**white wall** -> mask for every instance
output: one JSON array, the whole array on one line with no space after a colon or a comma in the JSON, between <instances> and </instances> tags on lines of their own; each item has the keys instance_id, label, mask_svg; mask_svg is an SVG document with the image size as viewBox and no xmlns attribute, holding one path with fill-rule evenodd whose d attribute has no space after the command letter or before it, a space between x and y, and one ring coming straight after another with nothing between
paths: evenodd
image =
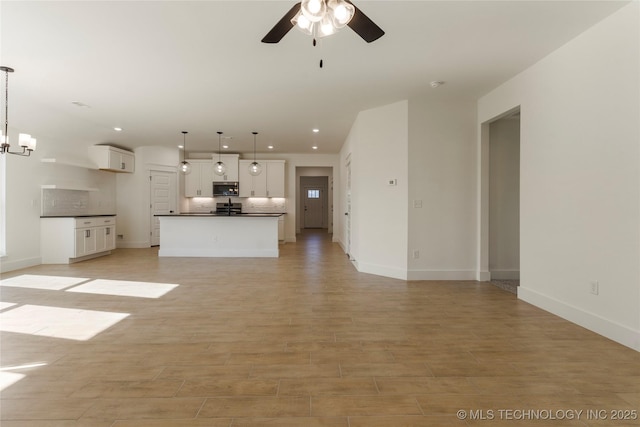
<instances>
[{"instance_id":1,"label":"white wall","mask_svg":"<svg viewBox=\"0 0 640 427\"><path fill-rule=\"evenodd\" d=\"M640 351L640 82L640 3L633 2L593 27L527 70L480 99L478 105L479 126L517 105L521 105L521 236L520 298ZM590 283L599 281L599 295L590 294Z\"/></svg>"},{"instance_id":2,"label":"white wall","mask_svg":"<svg viewBox=\"0 0 640 427\"><path fill-rule=\"evenodd\" d=\"M409 178L409 197L406 203L409 210L409 237L407 250L409 279L416 280L469 280L475 278L476 206L474 199L476 192L476 164L475 123L476 106L474 100L444 100L430 94L424 97L411 99L409 103L409 145L408 156ZM415 201L423 203L421 208L416 207ZM419 251L418 259L414 257L414 251Z\"/></svg>"},{"instance_id":3,"label":"white wall","mask_svg":"<svg viewBox=\"0 0 640 427\"><path fill-rule=\"evenodd\" d=\"M142 248L151 246L150 226L150 183L149 178L151 170L174 172L180 160L178 149L155 146L147 146L135 149L135 172L131 174L117 174L117 210L118 216L117 235L123 237L117 239L117 246L123 248ZM183 188L183 184L178 180L178 188Z\"/></svg>"},{"instance_id":4,"label":"white wall","mask_svg":"<svg viewBox=\"0 0 640 427\"><path fill-rule=\"evenodd\" d=\"M65 153L60 148L62 144L49 140L45 137L38 140L38 149L29 157L7 155L3 161L5 166L4 175L6 187L6 255L1 260L0 271L4 272L40 264L40 221L42 197L41 186L45 184L77 188L92 188L96 190L89 193L90 211L94 214L113 214L115 210L116 179L114 173L92 169L86 154L86 148L81 147L78 153ZM59 161L55 163L41 163L43 157L54 158ZM71 165L67 162L82 164L87 167Z\"/></svg>"},{"instance_id":5,"label":"white wall","mask_svg":"<svg viewBox=\"0 0 640 427\"><path fill-rule=\"evenodd\" d=\"M340 157L343 171L346 157L351 153L352 171L351 194L351 248L350 253L359 271L403 279L407 277L407 249L408 221L407 196L408 186L408 101L396 103L373 109L360 112L342 149ZM346 212L344 197L341 201L341 212ZM388 180L397 180L397 185L392 186L388 185ZM346 191L346 182L341 182L342 193ZM344 215L340 221L344 227Z\"/></svg>"},{"instance_id":6,"label":"white wall","mask_svg":"<svg viewBox=\"0 0 640 427\"><path fill-rule=\"evenodd\" d=\"M489 175L489 268L492 279L519 279L519 215L520 155L520 124L519 117L500 119L490 124Z\"/></svg>"}]
</instances>

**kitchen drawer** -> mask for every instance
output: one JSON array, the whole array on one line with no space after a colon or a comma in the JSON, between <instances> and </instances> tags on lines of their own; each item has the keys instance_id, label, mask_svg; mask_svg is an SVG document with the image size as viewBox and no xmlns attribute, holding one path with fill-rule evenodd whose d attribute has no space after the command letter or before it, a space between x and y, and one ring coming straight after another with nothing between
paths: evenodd
<instances>
[{"instance_id":1,"label":"kitchen drawer","mask_svg":"<svg viewBox=\"0 0 640 427\"><path fill-rule=\"evenodd\" d=\"M97 218L76 218L75 221L75 227L76 229L81 228L93 227L98 225L97 220Z\"/></svg>"},{"instance_id":2,"label":"kitchen drawer","mask_svg":"<svg viewBox=\"0 0 640 427\"><path fill-rule=\"evenodd\" d=\"M84 228L102 226L115 225L116 221L115 217L110 216L108 217L91 217L75 218L75 227L76 229L80 228Z\"/></svg>"}]
</instances>

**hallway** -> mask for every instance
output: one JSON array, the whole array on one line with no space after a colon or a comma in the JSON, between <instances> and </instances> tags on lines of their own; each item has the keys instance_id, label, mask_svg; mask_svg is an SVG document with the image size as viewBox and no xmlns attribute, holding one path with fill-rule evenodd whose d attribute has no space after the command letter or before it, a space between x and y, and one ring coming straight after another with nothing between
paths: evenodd
<instances>
[{"instance_id":1,"label":"hallway","mask_svg":"<svg viewBox=\"0 0 640 427\"><path fill-rule=\"evenodd\" d=\"M157 249L117 249L112 255L72 265L43 265L2 275L2 301L13 306L2 306L2 380L11 383L2 390L1 415L3 427L34 426L149 427L328 426L332 427L509 425L528 426L567 426L640 425L638 420L587 419L587 409L637 411L640 406L640 354L534 307L486 282L407 282L357 272L328 233L313 230L298 236L298 242L281 245L280 259L157 258ZM550 421L506 419L497 410L585 410L579 419ZM470 415L495 411L493 421L469 420ZM55 313L48 325L39 313ZM20 319L19 310L32 315Z\"/></svg>"}]
</instances>

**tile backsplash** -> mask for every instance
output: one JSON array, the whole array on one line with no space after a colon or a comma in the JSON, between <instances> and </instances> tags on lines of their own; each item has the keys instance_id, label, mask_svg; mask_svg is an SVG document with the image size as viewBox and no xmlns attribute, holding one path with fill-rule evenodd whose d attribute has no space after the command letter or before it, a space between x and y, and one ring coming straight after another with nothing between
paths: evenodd
<instances>
[{"instance_id":1,"label":"tile backsplash","mask_svg":"<svg viewBox=\"0 0 640 427\"><path fill-rule=\"evenodd\" d=\"M85 215L89 214L90 198L89 191L79 190L49 189L43 189L42 200L42 215L46 216L67 215Z\"/></svg>"},{"instance_id":2,"label":"tile backsplash","mask_svg":"<svg viewBox=\"0 0 640 427\"><path fill-rule=\"evenodd\" d=\"M242 203L242 211L246 213L264 213L287 212L286 198L243 198L231 197L232 202L237 203ZM229 197L219 197L217 198L188 198L185 212L209 212L215 210L217 203L227 202Z\"/></svg>"},{"instance_id":3,"label":"tile backsplash","mask_svg":"<svg viewBox=\"0 0 640 427\"><path fill-rule=\"evenodd\" d=\"M115 204L111 197L106 196L101 191L95 191L64 189L42 189L42 216L76 216L101 214L108 215L115 214Z\"/></svg>"}]
</instances>

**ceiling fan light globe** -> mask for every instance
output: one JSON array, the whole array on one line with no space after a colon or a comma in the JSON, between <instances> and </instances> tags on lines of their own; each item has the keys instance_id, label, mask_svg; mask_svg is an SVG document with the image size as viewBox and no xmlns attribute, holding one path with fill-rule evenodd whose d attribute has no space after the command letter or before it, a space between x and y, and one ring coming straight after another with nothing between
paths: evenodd
<instances>
[{"instance_id":1,"label":"ceiling fan light globe","mask_svg":"<svg viewBox=\"0 0 640 427\"><path fill-rule=\"evenodd\" d=\"M303 12L299 12L290 22L299 30L305 34L312 35L313 31L313 23L306 18L302 13Z\"/></svg>"},{"instance_id":2,"label":"ceiling fan light globe","mask_svg":"<svg viewBox=\"0 0 640 427\"><path fill-rule=\"evenodd\" d=\"M347 25L353 17L355 12L354 6L346 2L342 1L337 1L332 9L332 13L333 23L336 28L341 28Z\"/></svg>"},{"instance_id":3,"label":"ceiling fan light globe","mask_svg":"<svg viewBox=\"0 0 640 427\"><path fill-rule=\"evenodd\" d=\"M226 166L223 162L219 161L214 164L214 173L219 176L221 176L225 174L226 170Z\"/></svg>"},{"instance_id":4,"label":"ceiling fan light globe","mask_svg":"<svg viewBox=\"0 0 640 427\"><path fill-rule=\"evenodd\" d=\"M314 22L319 22L323 17L326 13L326 5L324 0L303 0L301 3L301 12L309 21Z\"/></svg>"},{"instance_id":5,"label":"ceiling fan light globe","mask_svg":"<svg viewBox=\"0 0 640 427\"><path fill-rule=\"evenodd\" d=\"M331 35L335 33L336 29L332 22L332 20L328 17L324 17L319 26L319 32L318 37L323 37Z\"/></svg>"}]
</instances>

